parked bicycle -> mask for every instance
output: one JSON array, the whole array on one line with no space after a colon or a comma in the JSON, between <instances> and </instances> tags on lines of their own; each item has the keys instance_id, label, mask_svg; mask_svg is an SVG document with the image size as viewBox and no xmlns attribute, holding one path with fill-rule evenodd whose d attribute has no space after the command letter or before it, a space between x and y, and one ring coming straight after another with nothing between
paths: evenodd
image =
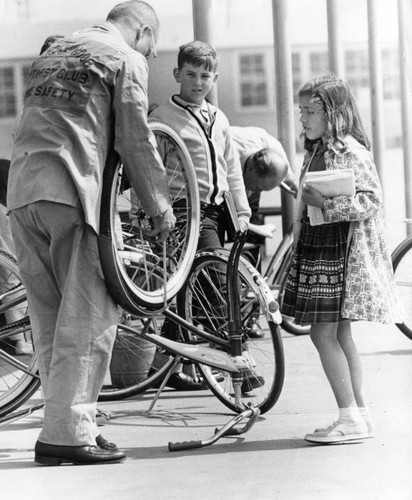
<instances>
[{"instance_id":1,"label":"parked bicycle","mask_svg":"<svg viewBox=\"0 0 412 500\"><path fill-rule=\"evenodd\" d=\"M291 263L293 248L293 225L285 233L282 238L273 255L264 269L262 274L269 286L274 297L280 305L282 304L286 283ZM309 334L310 329L310 325L303 326L295 323L294 319L289 317L283 316L281 326L286 332L295 335L304 335ZM258 247L259 253L258 259L262 264L264 249L264 245L259 244L255 245L251 245L243 251L244 256L253 262L255 259L256 247ZM258 234L265 235L259 231Z\"/></svg>"},{"instance_id":2,"label":"parked bicycle","mask_svg":"<svg viewBox=\"0 0 412 500\"><path fill-rule=\"evenodd\" d=\"M397 324L398 328L410 339L412 340L412 235L410 235L399 244L392 254L392 263L394 271L396 285L398 294L403 305L405 319L403 323ZM408 219L404 222L408 224L412 224L412 219Z\"/></svg>"}]
</instances>

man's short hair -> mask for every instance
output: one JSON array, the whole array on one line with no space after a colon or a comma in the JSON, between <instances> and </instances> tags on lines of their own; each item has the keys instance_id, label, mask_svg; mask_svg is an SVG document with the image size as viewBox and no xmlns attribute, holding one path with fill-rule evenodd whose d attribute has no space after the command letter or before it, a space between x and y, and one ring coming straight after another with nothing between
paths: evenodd
<instances>
[{"instance_id":1,"label":"man's short hair","mask_svg":"<svg viewBox=\"0 0 412 500\"><path fill-rule=\"evenodd\" d=\"M218 57L214 48L205 42L199 41L194 41L180 46L177 59L178 69L181 70L184 64L187 63L197 67L204 66L209 71L214 73L217 71L218 63Z\"/></svg>"},{"instance_id":2,"label":"man's short hair","mask_svg":"<svg viewBox=\"0 0 412 500\"><path fill-rule=\"evenodd\" d=\"M288 170L288 162L284 156L274 149L268 148L264 148L254 153L252 159L252 163L254 170L255 174L259 177L263 178L269 175L276 176L283 179L286 174Z\"/></svg>"},{"instance_id":3,"label":"man's short hair","mask_svg":"<svg viewBox=\"0 0 412 500\"><path fill-rule=\"evenodd\" d=\"M157 34L159 30L159 25L160 25L158 17L154 9L146 2L139 0L128 0L115 5L111 10L107 16L107 21L120 22L126 25L133 26L131 25L139 24L143 25L146 24L153 28L156 39L157 41Z\"/></svg>"},{"instance_id":4,"label":"man's short hair","mask_svg":"<svg viewBox=\"0 0 412 500\"><path fill-rule=\"evenodd\" d=\"M243 175L246 189L253 191L268 191L280 185L288 173L289 168L289 164L285 156L274 148L264 148L249 156L245 163Z\"/></svg>"}]
</instances>

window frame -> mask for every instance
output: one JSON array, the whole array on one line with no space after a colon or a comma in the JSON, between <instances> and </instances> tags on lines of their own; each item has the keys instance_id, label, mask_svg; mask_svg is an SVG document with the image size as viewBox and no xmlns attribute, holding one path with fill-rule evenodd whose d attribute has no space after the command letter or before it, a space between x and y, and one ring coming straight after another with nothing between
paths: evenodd
<instances>
[{"instance_id":1,"label":"window frame","mask_svg":"<svg viewBox=\"0 0 412 500\"><path fill-rule=\"evenodd\" d=\"M235 67L236 81L234 86L236 94L236 108L238 112L245 113L253 113L270 110L273 110L275 106L275 100L274 91L275 87L274 82L274 61L273 50L269 47L256 47L256 48L236 50L234 53L235 61ZM242 84L246 82L247 78L242 78L241 58L247 56L262 56L262 67L264 71L261 81L265 83L266 89L266 102L263 104L257 104L245 105L242 103L243 97L242 88ZM255 81L259 81L258 77Z\"/></svg>"}]
</instances>

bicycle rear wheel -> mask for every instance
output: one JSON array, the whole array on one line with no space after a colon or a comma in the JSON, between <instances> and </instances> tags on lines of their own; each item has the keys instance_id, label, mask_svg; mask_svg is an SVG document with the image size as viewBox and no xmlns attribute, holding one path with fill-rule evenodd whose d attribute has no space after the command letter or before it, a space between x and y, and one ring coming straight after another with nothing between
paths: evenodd
<instances>
[{"instance_id":1,"label":"bicycle rear wheel","mask_svg":"<svg viewBox=\"0 0 412 500\"><path fill-rule=\"evenodd\" d=\"M161 334L164 321L164 316L160 314L149 318L140 318L123 315L123 323L134 329L136 333L124 329L122 324L118 324L117 334L113 349L109 372L109 379L102 389L99 395L99 401L121 400L141 393L161 382L174 361L174 357L152 343L144 339L140 335L142 331Z\"/></svg>"},{"instance_id":2,"label":"bicycle rear wheel","mask_svg":"<svg viewBox=\"0 0 412 500\"><path fill-rule=\"evenodd\" d=\"M392 261L397 291L399 297L403 305L405 321L397 325L401 332L405 334L408 338L412 340L412 236L409 236L396 248L392 254Z\"/></svg>"},{"instance_id":3,"label":"bicycle rear wheel","mask_svg":"<svg viewBox=\"0 0 412 500\"><path fill-rule=\"evenodd\" d=\"M37 369L36 357L33 349L32 338L25 288L23 287L15 258L7 252L0 249L0 319L1 323L0 330L0 418L5 416L17 409L34 394L40 385L40 381Z\"/></svg>"},{"instance_id":4,"label":"bicycle rear wheel","mask_svg":"<svg viewBox=\"0 0 412 500\"><path fill-rule=\"evenodd\" d=\"M116 301L127 311L133 314L154 314L162 309L177 293L187 276L194 258L198 241L200 211L196 175L190 157L184 144L177 134L169 127L160 123L154 122L148 124L154 134L166 169L176 223L164 246L148 235L146 230L151 228L151 220L144 212L132 188L128 188L121 164L115 156L108 163L104 175L101 209L101 227L99 241L99 250L103 270L108 286Z\"/></svg>"},{"instance_id":5,"label":"bicycle rear wheel","mask_svg":"<svg viewBox=\"0 0 412 500\"><path fill-rule=\"evenodd\" d=\"M254 369L242 385L242 402L244 406L240 408L236 405L231 377L228 372L219 372L205 365L198 365L199 371L210 388L217 398L233 411L240 412L249 404L260 409L263 414L273 407L281 393L284 377L284 355L279 326L266 318L264 311L265 295L255 278L258 273L245 259L241 258L239 268L239 280L241 303L242 327L241 333L244 350L244 356L248 356ZM209 249L197 253L192 270L187 281L177 296L178 310L181 316L207 333L227 340L229 336L228 329L228 308L226 292L226 278L229 253L223 249ZM189 343L205 343L199 335L187 333ZM257 326L264 336L250 336ZM210 341L209 346L218 347Z\"/></svg>"}]
</instances>

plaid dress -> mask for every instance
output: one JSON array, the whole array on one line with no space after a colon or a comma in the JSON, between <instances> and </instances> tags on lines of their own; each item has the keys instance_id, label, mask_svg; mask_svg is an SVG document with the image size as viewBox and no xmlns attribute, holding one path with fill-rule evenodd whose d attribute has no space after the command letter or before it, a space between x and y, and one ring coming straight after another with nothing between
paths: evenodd
<instances>
[{"instance_id":1,"label":"plaid dress","mask_svg":"<svg viewBox=\"0 0 412 500\"><path fill-rule=\"evenodd\" d=\"M293 257L291 267L286 285L282 306L282 314L293 317L298 324L310 324L322 322L336 322L342 320L341 311L344 294L344 285L346 262L346 253L349 222L343 222L313 226L309 224L308 220L304 219L296 251Z\"/></svg>"},{"instance_id":2,"label":"plaid dress","mask_svg":"<svg viewBox=\"0 0 412 500\"><path fill-rule=\"evenodd\" d=\"M344 285L346 264L347 242L350 222L339 222L314 226L309 225L309 220L304 212L301 230L295 253L294 253L282 303L282 314L294 318L297 323L302 325L323 322L336 322L342 320L341 312L344 293ZM309 171L320 171L326 169L324 155L327 147L322 147L314 156L309 167Z\"/></svg>"}]
</instances>

